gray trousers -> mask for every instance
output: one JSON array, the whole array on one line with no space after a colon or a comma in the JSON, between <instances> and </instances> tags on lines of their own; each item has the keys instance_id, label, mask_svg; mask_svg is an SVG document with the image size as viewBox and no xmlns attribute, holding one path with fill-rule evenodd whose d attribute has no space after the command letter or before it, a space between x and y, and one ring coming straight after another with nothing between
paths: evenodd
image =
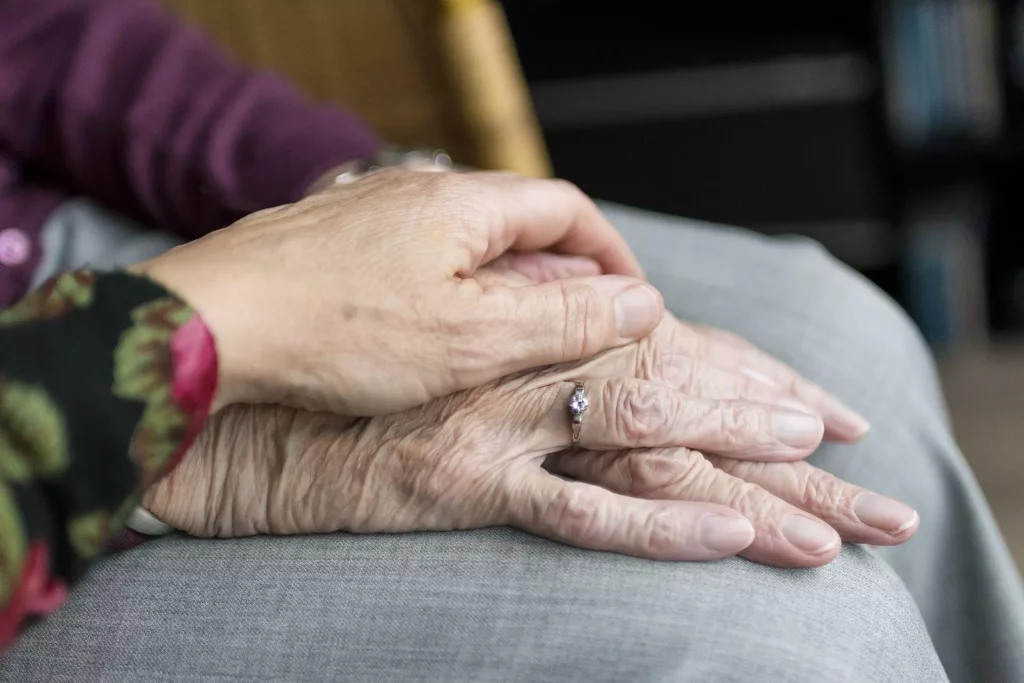
<instances>
[{"instance_id":1,"label":"gray trousers","mask_svg":"<svg viewBox=\"0 0 1024 683\"><path fill-rule=\"evenodd\" d=\"M569 548L507 529L448 533L201 540L174 535L102 561L74 591L63 610L31 629L0 667L0 681L26 683L73 681L303 682L350 681L582 681L792 682L1024 681L1024 590L989 510L952 437L931 358L909 319L889 300L810 241L765 239L743 231L606 206L608 214L627 236L670 309L686 318L729 328L784 359L867 414L874 428L856 447L823 445L812 462L846 479L914 504L922 518L920 533L905 546L876 551L848 545L831 565L815 570L779 570L736 559L706 564L662 563ZM137 260L172 243L165 235L142 233L85 202L65 205L47 228L47 273L88 263L100 268Z\"/></svg>"}]
</instances>

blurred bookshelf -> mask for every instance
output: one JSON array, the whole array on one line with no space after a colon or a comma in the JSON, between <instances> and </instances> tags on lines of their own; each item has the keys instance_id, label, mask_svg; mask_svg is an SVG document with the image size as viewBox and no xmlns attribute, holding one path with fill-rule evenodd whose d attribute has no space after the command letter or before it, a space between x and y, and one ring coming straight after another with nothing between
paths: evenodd
<instances>
[{"instance_id":1,"label":"blurred bookshelf","mask_svg":"<svg viewBox=\"0 0 1024 683\"><path fill-rule=\"evenodd\" d=\"M597 4L583 0L503 0L556 172L597 197L705 220L742 225L768 234L797 233L812 236L896 297L938 350L985 345L991 337L1024 333L1024 2L989 0L894 0L871 3L750 3L728 0L692 7L652 0Z\"/></svg>"}]
</instances>

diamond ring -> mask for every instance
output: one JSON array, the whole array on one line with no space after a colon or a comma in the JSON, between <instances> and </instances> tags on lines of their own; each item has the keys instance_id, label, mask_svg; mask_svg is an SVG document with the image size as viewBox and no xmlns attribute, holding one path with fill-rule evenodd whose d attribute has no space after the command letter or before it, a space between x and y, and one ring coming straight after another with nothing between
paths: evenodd
<instances>
[{"instance_id":1,"label":"diamond ring","mask_svg":"<svg viewBox=\"0 0 1024 683\"><path fill-rule=\"evenodd\" d=\"M586 394L583 383L579 381L574 381L574 389L568 401L568 409L572 422L572 444L573 448L578 448L582 423L582 419L589 406L589 400Z\"/></svg>"}]
</instances>

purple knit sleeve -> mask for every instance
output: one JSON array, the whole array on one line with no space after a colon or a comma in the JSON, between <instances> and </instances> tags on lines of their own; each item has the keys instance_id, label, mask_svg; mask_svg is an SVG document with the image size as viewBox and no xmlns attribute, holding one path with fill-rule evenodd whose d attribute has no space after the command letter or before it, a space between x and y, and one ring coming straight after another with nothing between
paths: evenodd
<instances>
[{"instance_id":1,"label":"purple knit sleeve","mask_svg":"<svg viewBox=\"0 0 1024 683\"><path fill-rule=\"evenodd\" d=\"M89 196L135 218L192 238L223 226L252 211L297 200L307 187L332 166L374 153L380 142L356 117L341 110L312 103L279 78L241 68L225 57L207 38L147 0L0 0L0 147L20 165L58 185Z\"/></svg>"}]
</instances>

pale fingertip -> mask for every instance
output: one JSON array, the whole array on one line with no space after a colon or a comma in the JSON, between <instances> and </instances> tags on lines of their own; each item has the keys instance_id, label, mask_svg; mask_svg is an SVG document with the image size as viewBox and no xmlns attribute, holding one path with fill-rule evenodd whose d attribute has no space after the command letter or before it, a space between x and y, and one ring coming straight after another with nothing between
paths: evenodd
<instances>
[{"instance_id":1,"label":"pale fingertip","mask_svg":"<svg viewBox=\"0 0 1024 683\"><path fill-rule=\"evenodd\" d=\"M900 535L909 530L918 526L920 522L920 518L917 512L915 510L913 517L900 526L897 530L893 532L894 536Z\"/></svg>"},{"instance_id":2,"label":"pale fingertip","mask_svg":"<svg viewBox=\"0 0 1024 683\"><path fill-rule=\"evenodd\" d=\"M873 528L895 536L901 534L919 523L919 516L916 510L903 503L871 492L862 492L855 499L853 505L853 512L859 521Z\"/></svg>"},{"instance_id":3,"label":"pale fingertip","mask_svg":"<svg viewBox=\"0 0 1024 683\"><path fill-rule=\"evenodd\" d=\"M822 405L822 414L831 431L847 441L856 441L864 437L870 429L870 423L864 416L850 408L836 398L829 396Z\"/></svg>"},{"instance_id":4,"label":"pale fingertip","mask_svg":"<svg viewBox=\"0 0 1024 683\"><path fill-rule=\"evenodd\" d=\"M700 525L700 543L706 548L715 553L719 553L723 557L737 554L751 545L755 538L755 532L752 524L745 517L731 515L709 514L702 518Z\"/></svg>"},{"instance_id":5,"label":"pale fingertip","mask_svg":"<svg viewBox=\"0 0 1024 683\"><path fill-rule=\"evenodd\" d=\"M813 555L820 555L831 551L840 545L841 540L835 530L822 522L800 514L792 514L781 525L781 530L787 541L800 551Z\"/></svg>"}]
</instances>

